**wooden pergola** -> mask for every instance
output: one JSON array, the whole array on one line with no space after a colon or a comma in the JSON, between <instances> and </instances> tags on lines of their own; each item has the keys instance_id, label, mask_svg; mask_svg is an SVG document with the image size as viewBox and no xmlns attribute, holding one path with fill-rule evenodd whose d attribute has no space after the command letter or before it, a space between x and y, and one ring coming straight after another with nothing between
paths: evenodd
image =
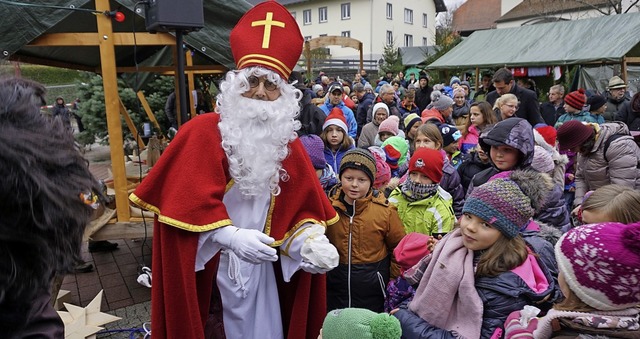
<instances>
[{"instance_id":1,"label":"wooden pergola","mask_svg":"<svg viewBox=\"0 0 640 339\"><path fill-rule=\"evenodd\" d=\"M117 212L117 222L106 227L92 237L96 240L142 237L145 231L139 221L131 217L128 196L128 184L125 163L122 126L120 118L123 117L133 135L138 135L136 127L131 121L118 93L118 73L149 72L175 76L177 85L177 68L176 39L172 34L159 32L153 34L141 31L114 32L112 18L101 14L95 15L95 19L85 13L78 13L78 17L94 20L97 30L82 32L46 32L24 46L27 52L30 48L53 47L71 47L81 50L85 48L99 48L99 67L93 67L71 62L66 62L45 57L20 53L10 55L7 59L12 61L66 68L98 73L103 77L104 96L110 147L110 153ZM173 46L173 64L169 66L118 66L116 50L125 47L131 48L135 44L138 49L150 46ZM186 52L185 72L188 80L189 94L194 88L194 74L203 74L222 73L228 70L226 66L210 61L211 64L194 65L190 52ZM95 10L101 12L110 12L117 3L109 0L95 0ZM137 94L151 122L159 127L141 91ZM237 13L242 14L242 7L248 7L244 4ZM129 15L133 17L138 16L131 11ZM227 22L233 22L233 18L226 18ZM196 114L193 107L191 114ZM177 101L176 108L181 107Z\"/></svg>"}]
</instances>

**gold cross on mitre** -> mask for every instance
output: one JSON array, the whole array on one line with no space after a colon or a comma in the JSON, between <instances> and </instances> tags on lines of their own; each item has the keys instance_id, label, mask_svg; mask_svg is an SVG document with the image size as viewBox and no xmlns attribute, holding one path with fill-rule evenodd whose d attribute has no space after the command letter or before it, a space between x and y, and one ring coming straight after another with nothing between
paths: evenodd
<instances>
[{"instance_id":1,"label":"gold cross on mitre","mask_svg":"<svg viewBox=\"0 0 640 339\"><path fill-rule=\"evenodd\" d=\"M271 31L271 27L274 26L284 28L286 23L279 21L273 21L273 12L267 12L265 20L253 21L251 24L252 27L261 26L265 26L264 31L262 45L262 49L268 49L269 47Z\"/></svg>"}]
</instances>

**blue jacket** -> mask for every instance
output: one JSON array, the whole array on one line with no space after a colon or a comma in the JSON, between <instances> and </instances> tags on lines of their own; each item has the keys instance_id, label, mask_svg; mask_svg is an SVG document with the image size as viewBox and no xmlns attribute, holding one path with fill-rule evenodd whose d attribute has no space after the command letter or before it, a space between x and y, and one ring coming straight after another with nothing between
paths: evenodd
<instances>
[{"instance_id":1,"label":"blue jacket","mask_svg":"<svg viewBox=\"0 0 640 339\"><path fill-rule=\"evenodd\" d=\"M342 158L347 151L354 148L353 144L352 146L347 149L340 149L335 152L335 153L331 151L332 150L326 147L324 149L324 154L326 162L330 165L338 177L339 179L339 175L340 163L342 159Z\"/></svg>"},{"instance_id":2,"label":"blue jacket","mask_svg":"<svg viewBox=\"0 0 640 339\"><path fill-rule=\"evenodd\" d=\"M337 105L331 105L328 97L324 104L320 106L320 109L328 116L331 111L334 107L341 109L346 119L347 124L349 129L348 134L355 140L357 133L358 127L353 111L343 104L345 103L342 101Z\"/></svg>"}]
</instances>

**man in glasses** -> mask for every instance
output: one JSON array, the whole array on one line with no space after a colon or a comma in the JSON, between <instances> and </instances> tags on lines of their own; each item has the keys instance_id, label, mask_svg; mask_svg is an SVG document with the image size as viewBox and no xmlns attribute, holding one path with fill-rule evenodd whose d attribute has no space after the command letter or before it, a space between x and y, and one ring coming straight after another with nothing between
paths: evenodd
<instances>
[{"instance_id":1,"label":"man in glasses","mask_svg":"<svg viewBox=\"0 0 640 339\"><path fill-rule=\"evenodd\" d=\"M610 122L614 120L615 114L622 108L624 103L630 101L630 97L627 91L627 85L623 79L618 76L613 76L609 81L605 97L607 98L607 107L602 115L606 122Z\"/></svg>"},{"instance_id":2,"label":"man in glasses","mask_svg":"<svg viewBox=\"0 0 640 339\"><path fill-rule=\"evenodd\" d=\"M325 227L336 222L338 217L317 180L314 169L295 131L301 127L297 117L301 92L286 81L302 51L303 39L295 20L286 8L274 1L266 1L255 6L242 17L231 33L229 42L238 69L229 72L221 83L216 114L200 115L184 126L149 174L130 198L133 202L156 213L153 248L152 329L154 338L303 338L319 333L326 312L325 278L323 273L338 265L338 252L324 235Z\"/></svg>"}]
</instances>

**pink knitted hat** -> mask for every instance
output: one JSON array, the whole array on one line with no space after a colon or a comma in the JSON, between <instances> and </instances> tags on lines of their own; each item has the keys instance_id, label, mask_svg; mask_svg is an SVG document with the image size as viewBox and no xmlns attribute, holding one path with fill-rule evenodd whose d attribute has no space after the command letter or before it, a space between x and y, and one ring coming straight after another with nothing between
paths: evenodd
<instances>
[{"instance_id":1,"label":"pink knitted hat","mask_svg":"<svg viewBox=\"0 0 640 339\"><path fill-rule=\"evenodd\" d=\"M395 136L397 136L399 132L399 119L396 115L391 115L381 123L380 124L378 129L378 133L385 132L389 132L393 134Z\"/></svg>"},{"instance_id":2,"label":"pink knitted hat","mask_svg":"<svg viewBox=\"0 0 640 339\"><path fill-rule=\"evenodd\" d=\"M620 310L640 305L640 223L636 223L627 225L619 223L608 222L577 227L564 234L556 244L555 251L559 270L563 275L571 291L585 303L594 308L603 311Z\"/></svg>"}]
</instances>

